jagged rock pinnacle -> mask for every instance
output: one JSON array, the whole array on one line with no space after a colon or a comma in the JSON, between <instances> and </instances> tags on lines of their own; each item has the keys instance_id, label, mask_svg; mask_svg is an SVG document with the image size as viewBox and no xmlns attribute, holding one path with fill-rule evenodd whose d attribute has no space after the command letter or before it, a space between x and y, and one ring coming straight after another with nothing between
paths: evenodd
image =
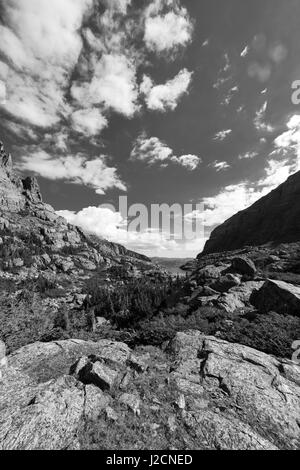
<instances>
[{"instance_id":1,"label":"jagged rock pinnacle","mask_svg":"<svg viewBox=\"0 0 300 470\"><path fill-rule=\"evenodd\" d=\"M4 142L0 141L0 160L1 166L7 169L12 169L12 160L11 155L6 153L4 147L3 143Z\"/></svg>"}]
</instances>

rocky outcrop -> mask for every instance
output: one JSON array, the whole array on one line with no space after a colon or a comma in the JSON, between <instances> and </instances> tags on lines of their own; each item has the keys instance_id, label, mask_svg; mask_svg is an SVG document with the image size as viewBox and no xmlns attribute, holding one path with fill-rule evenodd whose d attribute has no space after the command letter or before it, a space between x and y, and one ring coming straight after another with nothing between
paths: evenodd
<instances>
[{"instance_id":1,"label":"rocky outcrop","mask_svg":"<svg viewBox=\"0 0 300 470\"><path fill-rule=\"evenodd\" d=\"M3 341L0 340L0 382L2 378L2 371L7 365L6 351L6 347Z\"/></svg>"},{"instance_id":2,"label":"rocky outcrop","mask_svg":"<svg viewBox=\"0 0 300 470\"><path fill-rule=\"evenodd\" d=\"M205 337L199 332L179 333L170 346L174 355L175 365L171 376L179 392L183 394L188 405L183 417L184 424L197 437L200 447L213 449L255 449L268 450L277 448L294 449L299 448L300 440L300 367L289 361L281 361L245 346L230 343L211 337Z\"/></svg>"},{"instance_id":3,"label":"rocky outcrop","mask_svg":"<svg viewBox=\"0 0 300 470\"><path fill-rule=\"evenodd\" d=\"M260 312L265 313L272 311L285 315L294 315L300 317L300 287L282 281L268 280L263 285L258 291L254 291L251 297L251 302Z\"/></svg>"},{"instance_id":4,"label":"rocky outcrop","mask_svg":"<svg viewBox=\"0 0 300 470\"><path fill-rule=\"evenodd\" d=\"M118 368L124 375L127 370L127 363L133 354L125 344L108 341L101 341L97 343L74 340L68 340L52 343L36 343L20 349L10 356L0 384L0 449L27 450L48 450L75 449L79 448L78 436L86 419L96 419L112 400L111 396L103 393L98 381L84 383L69 373L74 369L74 361L85 354L96 356L105 365L107 375L112 374L114 369Z\"/></svg>"},{"instance_id":5,"label":"rocky outcrop","mask_svg":"<svg viewBox=\"0 0 300 470\"><path fill-rule=\"evenodd\" d=\"M227 292L218 298L217 303L218 307L221 308L230 313L232 313L238 310L248 308L248 310L251 306L250 300L254 291L260 289L264 283L263 281L249 281L243 283L238 286L232 288Z\"/></svg>"},{"instance_id":6,"label":"rocky outcrop","mask_svg":"<svg viewBox=\"0 0 300 470\"><path fill-rule=\"evenodd\" d=\"M247 246L253 246L262 245L269 242L282 243L288 243L300 240L300 206L299 202L300 194L300 172L290 176L287 181L269 194L258 201L246 210L238 213L214 230L204 248L203 254L233 250Z\"/></svg>"},{"instance_id":7,"label":"rocky outcrop","mask_svg":"<svg viewBox=\"0 0 300 470\"><path fill-rule=\"evenodd\" d=\"M102 239L96 236L85 233L80 229L67 223L65 219L57 215L51 206L43 202L40 189L36 177L29 177L23 178L14 171L11 156L6 153L0 141L0 231L4 231L5 238L1 237L2 243L5 247L7 252L22 252L30 250L32 254L40 252L40 259L34 259L32 265L37 270L43 267L49 268L50 264L63 272L68 273L72 270L77 272L77 276L80 276L80 271L95 271L99 266L123 263L128 263L129 270L136 264L147 269L153 269L153 265L147 257L131 251L122 246ZM0 268L10 269L20 267L25 271L30 266L15 266L10 255L7 260ZM50 258L50 263L44 264L42 256L48 255L51 251L54 256ZM61 254L62 249L66 252ZM27 254L27 259L31 258Z\"/></svg>"},{"instance_id":8,"label":"rocky outcrop","mask_svg":"<svg viewBox=\"0 0 300 470\"><path fill-rule=\"evenodd\" d=\"M133 353L125 344L103 340L96 343L77 340L70 340L48 343L36 343L22 348L9 356L0 386L0 450L53 450L86 448L86 428L90 433L94 425L96 430L93 436L94 448L103 448L103 440L107 434L106 448L142 449L145 444L140 441L141 437L157 449L171 448L200 449L234 449L241 450L300 449L300 366L287 360L282 361L247 347L204 336L199 332L177 333L176 338L169 344L166 354L154 348Z\"/></svg>"}]
</instances>

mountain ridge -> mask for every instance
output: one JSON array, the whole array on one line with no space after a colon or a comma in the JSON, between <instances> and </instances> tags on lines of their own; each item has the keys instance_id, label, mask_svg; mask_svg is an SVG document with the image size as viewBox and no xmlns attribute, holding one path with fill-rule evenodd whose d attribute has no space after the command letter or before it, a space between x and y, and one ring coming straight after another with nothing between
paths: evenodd
<instances>
[{"instance_id":1,"label":"mountain ridge","mask_svg":"<svg viewBox=\"0 0 300 470\"><path fill-rule=\"evenodd\" d=\"M205 245L203 252L197 256L200 257L208 254L234 250L250 246L258 246L271 242L278 243L292 243L300 240L300 171L291 176L282 184L265 196L246 209L239 212L214 229Z\"/></svg>"}]
</instances>

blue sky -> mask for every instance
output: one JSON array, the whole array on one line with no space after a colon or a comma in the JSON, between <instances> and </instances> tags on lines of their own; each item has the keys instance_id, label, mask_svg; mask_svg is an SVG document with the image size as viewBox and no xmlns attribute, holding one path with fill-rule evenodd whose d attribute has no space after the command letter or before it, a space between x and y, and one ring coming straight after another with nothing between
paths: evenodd
<instances>
[{"instance_id":1,"label":"blue sky","mask_svg":"<svg viewBox=\"0 0 300 470\"><path fill-rule=\"evenodd\" d=\"M19 169L38 176L45 200L72 222L100 235L152 256L194 257L201 250L206 237L215 226L267 193L299 169L298 154L300 139L300 108L291 102L293 81L300 80L300 2L291 0L128 0L0 0L0 136L13 155ZM111 204L118 208L119 195L128 195L128 204L143 204L147 207L157 203L204 204L204 214L193 214L204 219L206 236L199 232L195 240L187 242L169 239L168 233L159 234L157 225L141 233L126 234L124 217L99 205Z\"/></svg>"}]
</instances>

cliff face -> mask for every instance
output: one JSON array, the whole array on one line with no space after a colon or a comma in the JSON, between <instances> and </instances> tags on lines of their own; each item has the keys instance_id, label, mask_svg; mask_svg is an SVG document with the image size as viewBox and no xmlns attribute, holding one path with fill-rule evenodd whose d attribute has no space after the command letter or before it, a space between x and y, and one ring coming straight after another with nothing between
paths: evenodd
<instances>
[{"instance_id":1,"label":"cliff face","mask_svg":"<svg viewBox=\"0 0 300 470\"><path fill-rule=\"evenodd\" d=\"M25 250L44 255L53 253L52 261L47 264L55 268L54 258L57 265L67 269L67 265L76 266L80 269L92 271L102 264L109 264L122 261L133 263L144 263L152 266L150 260L144 256L128 250L124 247L85 233L77 227L71 225L63 218L57 215L51 206L43 202L39 186L36 178L32 177L23 178L14 171L11 156L5 152L3 145L0 141L0 247L4 253L19 253ZM0 262L4 263L6 268L14 266L13 256L7 255L8 259L4 262L2 255ZM37 268L45 267L44 256L32 263ZM70 255L62 260L62 250ZM17 261L21 266L21 260Z\"/></svg>"},{"instance_id":2,"label":"cliff face","mask_svg":"<svg viewBox=\"0 0 300 470\"><path fill-rule=\"evenodd\" d=\"M38 203L42 201L41 196L36 179L29 177L25 179L20 178L13 170L12 159L10 155L6 154L2 143L0 141L0 209L3 211L17 212L23 210L30 201L33 203Z\"/></svg>"},{"instance_id":3,"label":"cliff face","mask_svg":"<svg viewBox=\"0 0 300 470\"><path fill-rule=\"evenodd\" d=\"M258 201L247 209L238 213L214 230L205 246L203 253L201 255L217 252L234 250L247 246L255 246L264 244L269 242L284 243L294 242L300 240L300 172L297 173L288 178L288 180L269 194Z\"/></svg>"}]
</instances>

